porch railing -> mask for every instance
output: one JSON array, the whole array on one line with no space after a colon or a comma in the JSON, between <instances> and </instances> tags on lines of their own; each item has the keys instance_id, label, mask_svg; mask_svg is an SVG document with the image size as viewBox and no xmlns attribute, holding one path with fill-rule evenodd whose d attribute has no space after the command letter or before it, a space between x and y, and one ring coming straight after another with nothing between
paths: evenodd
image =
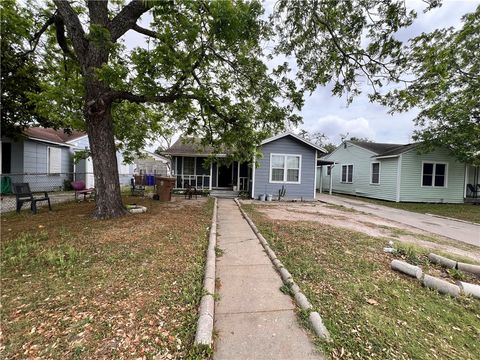
<instances>
[{"instance_id":1,"label":"porch railing","mask_svg":"<svg viewBox=\"0 0 480 360\"><path fill-rule=\"evenodd\" d=\"M208 175L177 175L177 182L176 187L180 189L185 189L189 187L189 186L204 190L205 189L209 189L210 187L210 176Z\"/></svg>"},{"instance_id":2,"label":"porch railing","mask_svg":"<svg viewBox=\"0 0 480 360\"><path fill-rule=\"evenodd\" d=\"M249 184L249 180L248 177L239 177L239 191L248 191Z\"/></svg>"}]
</instances>

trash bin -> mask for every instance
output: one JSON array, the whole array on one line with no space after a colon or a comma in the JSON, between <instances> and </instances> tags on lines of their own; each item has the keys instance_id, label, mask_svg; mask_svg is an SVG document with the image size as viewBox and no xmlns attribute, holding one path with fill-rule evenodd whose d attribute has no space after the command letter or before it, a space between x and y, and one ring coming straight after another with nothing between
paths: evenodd
<instances>
[{"instance_id":1,"label":"trash bin","mask_svg":"<svg viewBox=\"0 0 480 360\"><path fill-rule=\"evenodd\" d=\"M12 182L10 177L8 176L6 176L1 178L1 189L0 191L2 195L7 194L11 194L12 192L11 190L12 186Z\"/></svg>"},{"instance_id":2,"label":"trash bin","mask_svg":"<svg viewBox=\"0 0 480 360\"><path fill-rule=\"evenodd\" d=\"M155 184L155 176L153 175L146 175L146 185L149 186L154 186Z\"/></svg>"},{"instance_id":3,"label":"trash bin","mask_svg":"<svg viewBox=\"0 0 480 360\"><path fill-rule=\"evenodd\" d=\"M135 185L139 185L138 186L142 185L146 185L145 180L145 176L143 175L134 175L135 183Z\"/></svg>"},{"instance_id":4,"label":"trash bin","mask_svg":"<svg viewBox=\"0 0 480 360\"><path fill-rule=\"evenodd\" d=\"M155 177L157 196L158 194L158 199L165 202L167 201L171 201L171 197L172 191L175 186L176 178L168 177Z\"/></svg>"}]
</instances>

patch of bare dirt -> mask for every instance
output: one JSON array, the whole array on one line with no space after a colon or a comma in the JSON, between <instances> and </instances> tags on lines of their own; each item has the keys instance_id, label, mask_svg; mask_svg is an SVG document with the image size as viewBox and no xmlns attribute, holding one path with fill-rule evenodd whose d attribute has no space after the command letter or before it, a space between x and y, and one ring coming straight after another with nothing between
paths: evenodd
<instances>
[{"instance_id":1,"label":"patch of bare dirt","mask_svg":"<svg viewBox=\"0 0 480 360\"><path fill-rule=\"evenodd\" d=\"M274 203L257 206L258 210L271 219L277 220L298 221L311 221L326 225L347 229L364 233L370 236L392 239L454 254L471 258L480 262L480 248L470 245L460 244L456 245L453 240L428 233L419 229L395 222L384 219L373 215L351 210L340 206L331 206L321 203Z\"/></svg>"}]
</instances>

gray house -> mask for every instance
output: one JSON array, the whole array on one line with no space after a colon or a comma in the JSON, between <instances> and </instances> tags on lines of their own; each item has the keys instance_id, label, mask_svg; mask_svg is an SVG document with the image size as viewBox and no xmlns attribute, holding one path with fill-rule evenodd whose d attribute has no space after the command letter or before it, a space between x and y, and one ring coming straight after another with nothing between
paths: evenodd
<instances>
[{"instance_id":1,"label":"gray house","mask_svg":"<svg viewBox=\"0 0 480 360\"><path fill-rule=\"evenodd\" d=\"M474 194L470 192L470 188L477 188L478 181L477 168L460 162L450 155L446 149L438 148L429 153L421 154L417 151L418 144L391 144L367 142L345 141L336 150L321 159L334 164L318 166L318 178L317 187L325 191L329 191L398 202L462 203L472 198Z\"/></svg>"},{"instance_id":2,"label":"gray house","mask_svg":"<svg viewBox=\"0 0 480 360\"><path fill-rule=\"evenodd\" d=\"M28 182L32 191L52 191L63 190L66 184L73 180L84 180L87 188L94 187L93 165L90 157L77 163L73 163L73 155L78 151L89 149L88 135L83 132L66 133L62 130L39 127L26 128L22 135L17 139L1 138L1 177L9 177L12 182ZM117 158L119 173L120 183L124 185L129 184L134 172L135 165L125 163L121 152L117 152Z\"/></svg>"},{"instance_id":3,"label":"gray house","mask_svg":"<svg viewBox=\"0 0 480 360\"><path fill-rule=\"evenodd\" d=\"M324 150L318 146L309 142L295 134L289 132L274 136L262 142L258 150L263 155L250 163L234 161L230 164L226 165L214 160L220 158L224 158L228 154L214 154L212 148L199 146L200 140L181 138L164 152L172 157L172 173L177 178L176 189L184 189L190 186L200 189L230 191L236 193L241 191L248 192L252 198L257 198L263 194L277 195L279 190L283 188L286 190L285 199L315 199L317 153L324 154ZM252 166L255 160L257 166ZM213 157L213 161L206 160Z\"/></svg>"},{"instance_id":4,"label":"gray house","mask_svg":"<svg viewBox=\"0 0 480 360\"><path fill-rule=\"evenodd\" d=\"M71 156L73 145L67 143L67 141L83 135L79 133L66 134L62 131L57 131L53 129L35 128L30 128L25 130L24 135L18 139L1 138L1 164L2 176L9 176L13 182L29 182L32 191L50 191L63 189L64 182L69 179L69 173L72 173L73 167Z\"/></svg>"}]
</instances>

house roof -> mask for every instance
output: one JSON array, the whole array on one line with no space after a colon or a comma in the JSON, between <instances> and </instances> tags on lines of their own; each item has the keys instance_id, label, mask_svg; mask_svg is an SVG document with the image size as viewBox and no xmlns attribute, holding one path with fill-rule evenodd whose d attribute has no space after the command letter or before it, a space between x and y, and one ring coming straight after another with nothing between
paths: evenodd
<instances>
[{"instance_id":1,"label":"house roof","mask_svg":"<svg viewBox=\"0 0 480 360\"><path fill-rule=\"evenodd\" d=\"M401 154L416 147L417 145L416 143L408 144L402 144L380 143L371 142L355 141L349 141L353 144L368 150L376 154L371 157L383 157L396 156Z\"/></svg>"},{"instance_id":2,"label":"house roof","mask_svg":"<svg viewBox=\"0 0 480 360\"><path fill-rule=\"evenodd\" d=\"M265 140L260 144L262 145L274 141L287 136L290 136L323 153L326 153L326 150L319 146L307 140L302 137L291 132L285 132L269 138Z\"/></svg>"},{"instance_id":3,"label":"house roof","mask_svg":"<svg viewBox=\"0 0 480 360\"><path fill-rule=\"evenodd\" d=\"M179 156L191 155L200 156L208 156L214 154L214 148L210 146L205 146L201 144L201 140L198 138L194 138L180 137L170 148L166 149L163 153L168 155ZM286 132L281 134L271 137L263 141L260 145L263 145L287 136L290 136L319 151L323 153L327 152L321 147L308 141L301 137L293 133L289 132ZM226 154L215 154L217 156L223 156Z\"/></svg>"},{"instance_id":4,"label":"house roof","mask_svg":"<svg viewBox=\"0 0 480 360\"><path fill-rule=\"evenodd\" d=\"M403 144L380 143L361 141L348 141L351 142L351 143L368 150L377 154L384 154L382 153L388 152L396 148L404 146Z\"/></svg>"},{"instance_id":5,"label":"house roof","mask_svg":"<svg viewBox=\"0 0 480 360\"><path fill-rule=\"evenodd\" d=\"M377 155L377 157L381 157L394 156L399 155L405 152L415 148L419 144L415 143L411 143L413 144L408 144L402 145L385 152L381 154Z\"/></svg>"},{"instance_id":6,"label":"house roof","mask_svg":"<svg viewBox=\"0 0 480 360\"><path fill-rule=\"evenodd\" d=\"M170 148L166 149L163 153L169 155L177 156L194 155L198 156L202 155L207 156L214 154L214 149L210 146L206 146L201 144L201 140L199 138L187 137L181 136ZM216 155L222 155L221 153Z\"/></svg>"},{"instance_id":7,"label":"house roof","mask_svg":"<svg viewBox=\"0 0 480 360\"><path fill-rule=\"evenodd\" d=\"M31 139L50 142L60 144L69 145L65 143L77 138L82 137L86 135L84 132L74 131L67 133L63 130L59 129L57 130L50 128L36 127L32 127L26 129L23 131L24 135Z\"/></svg>"}]
</instances>

